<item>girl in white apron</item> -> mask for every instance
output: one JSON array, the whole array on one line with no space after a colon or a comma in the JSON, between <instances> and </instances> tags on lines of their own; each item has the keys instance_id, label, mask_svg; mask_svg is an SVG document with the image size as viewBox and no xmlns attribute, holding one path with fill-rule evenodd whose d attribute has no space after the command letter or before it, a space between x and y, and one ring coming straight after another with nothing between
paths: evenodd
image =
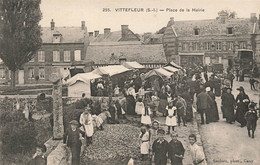
<instances>
[{"instance_id":1,"label":"girl in white apron","mask_svg":"<svg viewBox=\"0 0 260 165\"><path fill-rule=\"evenodd\" d=\"M138 98L137 103L136 101L135 111L137 115L142 115L142 113L144 110L144 103L142 102L142 98Z\"/></svg>"},{"instance_id":2,"label":"girl in white apron","mask_svg":"<svg viewBox=\"0 0 260 165\"><path fill-rule=\"evenodd\" d=\"M167 111L166 124L168 127L168 133L166 134L170 134L170 130L171 126L173 131L174 131L174 127L178 126L177 125L177 121L176 117L177 113L177 109L174 105L173 107L173 103L172 100L166 108Z\"/></svg>"},{"instance_id":3,"label":"girl in white apron","mask_svg":"<svg viewBox=\"0 0 260 165\"><path fill-rule=\"evenodd\" d=\"M149 154L150 138L150 134L146 127L141 127L141 132L139 138L140 136L141 150L141 154L142 158L140 159L145 160L148 158Z\"/></svg>"},{"instance_id":4,"label":"girl in white apron","mask_svg":"<svg viewBox=\"0 0 260 165\"><path fill-rule=\"evenodd\" d=\"M86 140L87 146L91 144L92 142L92 137L94 132L93 123L93 119L91 114L90 113L90 108L88 106L85 108L85 112L82 113L80 117L80 122L83 126L85 130L86 136Z\"/></svg>"}]
</instances>

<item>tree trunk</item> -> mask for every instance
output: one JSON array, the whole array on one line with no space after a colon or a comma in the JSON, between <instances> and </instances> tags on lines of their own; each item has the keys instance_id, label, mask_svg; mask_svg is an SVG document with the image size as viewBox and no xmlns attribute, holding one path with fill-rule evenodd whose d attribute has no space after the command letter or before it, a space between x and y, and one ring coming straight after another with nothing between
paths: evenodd
<instances>
[{"instance_id":1,"label":"tree trunk","mask_svg":"<svg viewBox=\"0 0 260 165\"><path fill-rule=\"evenodd\" d=\"M15 71L11 71L11 89L14 89L16 85L16 78Z\"/></svg>"}]
</instances>

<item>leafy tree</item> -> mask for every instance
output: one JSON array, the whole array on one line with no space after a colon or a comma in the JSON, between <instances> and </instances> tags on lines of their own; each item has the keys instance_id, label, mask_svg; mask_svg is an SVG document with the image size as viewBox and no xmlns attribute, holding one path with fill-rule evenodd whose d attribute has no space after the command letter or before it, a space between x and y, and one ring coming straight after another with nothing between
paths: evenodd
<instances>
[{"instance_id":1,"label":"leafy tree","mask_svg":"<svg viewBox=\"0 0 260 165\"><path fill-rule=\"evenodd\" d=\"M42 16L40 9L41 0L0 0L0 57L11 72L11 87L15 89L15 71L19 70L23 65L31 60L36 52L41 46L42 41L41 38L41 29L39 25L39 21L41 20Z\"/></svg>"}]
</instances>

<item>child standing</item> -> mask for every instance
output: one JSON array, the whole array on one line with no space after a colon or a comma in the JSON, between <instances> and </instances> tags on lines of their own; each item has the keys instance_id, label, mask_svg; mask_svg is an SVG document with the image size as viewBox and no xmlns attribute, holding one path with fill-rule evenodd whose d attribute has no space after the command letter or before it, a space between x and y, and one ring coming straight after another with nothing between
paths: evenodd
<instances>
[{"instance_id":1,"label":"child standing","mask_svg":"<svg viewBox=\"0 0 260 165\"><path fill-rule=\"evenodd\" d=\"M138 98L137 102L136 103L135 110L136 114L141 115L142 115L142 113L144 110L144 103L142 102L142 98Z\"/></svg>"},{"instance_id":2,"label":"child standing","mask_svg":"<svg viewBox=\"0 0 260 165\"><path fill-rule=\"evenodd\" d=\"M175 106L173 106L173 102L172 100L166 108L167 111L166 124L168 127L168 133L166 134L170 134L170 130L171 126L173 131L174 131L174 127L178 126L177 125L177 121L176 117L177 113L177 110Z\"/></svg>"},{"instance_id":3,"label":"child standing","mask_svg":"<svg viewBox=\"0 0 260 165\"><path fill-rule=\"evenodd\" d=\"M156 114L158 107L160 99L157 95L157 92L153 92L155 93L151 96L151 100L150 107L153 114L153 118L154 116L155 118Z\"/></svg>"},{"instance_id":4,"label":"child standing","mask_svg":"<svg viewBox=\"0 0 260 165\"><path fill-rule=\"evenodd\" d=\"M38 144L36 147L36 152L33 157L34 158L30 161L29 165L47 165L47 156L46 158L44 154L46 151L47 150L45 145Z\"/></svg>"},{"instance_id":5,"label":"child standing","mask_svg":"<svg viewBox=\"0 0 260 165\"><path fill-rule=\"evenodd\" d=\"M177 139L178 135L176 132L173 132L171 135L172 140L169 142L168 149L168 157L170 158L171 162L171 164L178 165L182 165L182 161L184 157L184 154L185 150L181 142Z\"/></svg>"},{"instance_id":6,"label":"child standing","mask_svg":"<svg viewBox=\"0 0 260 165\"><path fill-rule=\"evenodd\" d=\"M85 108L85 112L82 113L80 117L80 122L83 126L86 134L86 142L87 146L91 144L92 142L92 137L94 132L93 123L93 118L90 112L90 108L88 106Z\"/></svg>"},{"instance_id":7,"label":"child standing","mask_svg":"<svg viewBox=\"0 0 260 165\"><path fill-rule=\"evenodd\" d=\"M140 136L141 150L141 160L145 160L147 159L149 155L149 151L150 147L149 148L150 142L150 136L149 132L145 126L142 126L141 128L141 132L139 138Z\"/></svg>"},{"instance_id":8,"label":"child standing","mask_svg":"<svg viewBox=\"0 0 260 165\"><path fill-rule=\"evenodd\" d=\"M190 149L193 162L194 165L206 165L206 162L204 153L202 147L198 146L196 143L197 139L196 141L196 135L193 134L189 135L189 137Z\"/></svg>"},{"instance_id":9,"label":"child standing","mask_svg":"<svg viewBox=\"0 0 260 165\"><path fill-rule=\"evenodd\" d=\"M145 125L151 125L151 117L150 116L151 112L149 107L147 106L146 105L142 112L141 121L142 124Z\"/></svg>"}]
</instances>

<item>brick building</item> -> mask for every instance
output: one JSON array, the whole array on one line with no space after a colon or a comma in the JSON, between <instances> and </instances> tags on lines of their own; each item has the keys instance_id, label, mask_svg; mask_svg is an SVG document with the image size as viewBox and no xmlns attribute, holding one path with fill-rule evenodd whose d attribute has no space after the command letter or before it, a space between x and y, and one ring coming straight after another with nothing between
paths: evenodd
<instances>
[{"instance_id":1,"label":"brick building","mask_svg":"<svg viewBox=\"0 0 260 165\"><path fill-rule=\"evenodd\" d=\"M259 52L260 48L260 43L254 48L254 44L259 36L255 34L257 37L253 37L256 30L258 26L256 14L252 13L250 18L236 18L230 17L226 12L222 11L218 13L219 16L215 19L204 20L182 21L174 21L173 16L168 23L165 29L163 37L163 44L166 57L168 61L173 61L181 65L189 65L194 62L202 64L219 63L223 64L225 69L230 65L231 65L234 54L237 49L256 49L259 50L255 52L255 58L259 64L260 62L260 56Z\"/></svg>"},{"instance_id":2,"label":"brick building","mask_svg":"<svg viewBox=\"0 0 260 165\"><path fill-rule=\"evenodd\" d=\"M42 27L42 45L32 60L24 65L23 68L16 73L17 80L16 80L18 84L49 83L49 76L52 72L52 68L59 68L64 75L68 74L68 69L75 63L81 63L85 58L86 50L89 40L86 27L84 21L81 22L81 26L77 27L55 27L55 22L52 20L49 27ZM0 66L0 83L7 83L10 79L10 73L2 63Z\"/></svg>"}]
</instances>

